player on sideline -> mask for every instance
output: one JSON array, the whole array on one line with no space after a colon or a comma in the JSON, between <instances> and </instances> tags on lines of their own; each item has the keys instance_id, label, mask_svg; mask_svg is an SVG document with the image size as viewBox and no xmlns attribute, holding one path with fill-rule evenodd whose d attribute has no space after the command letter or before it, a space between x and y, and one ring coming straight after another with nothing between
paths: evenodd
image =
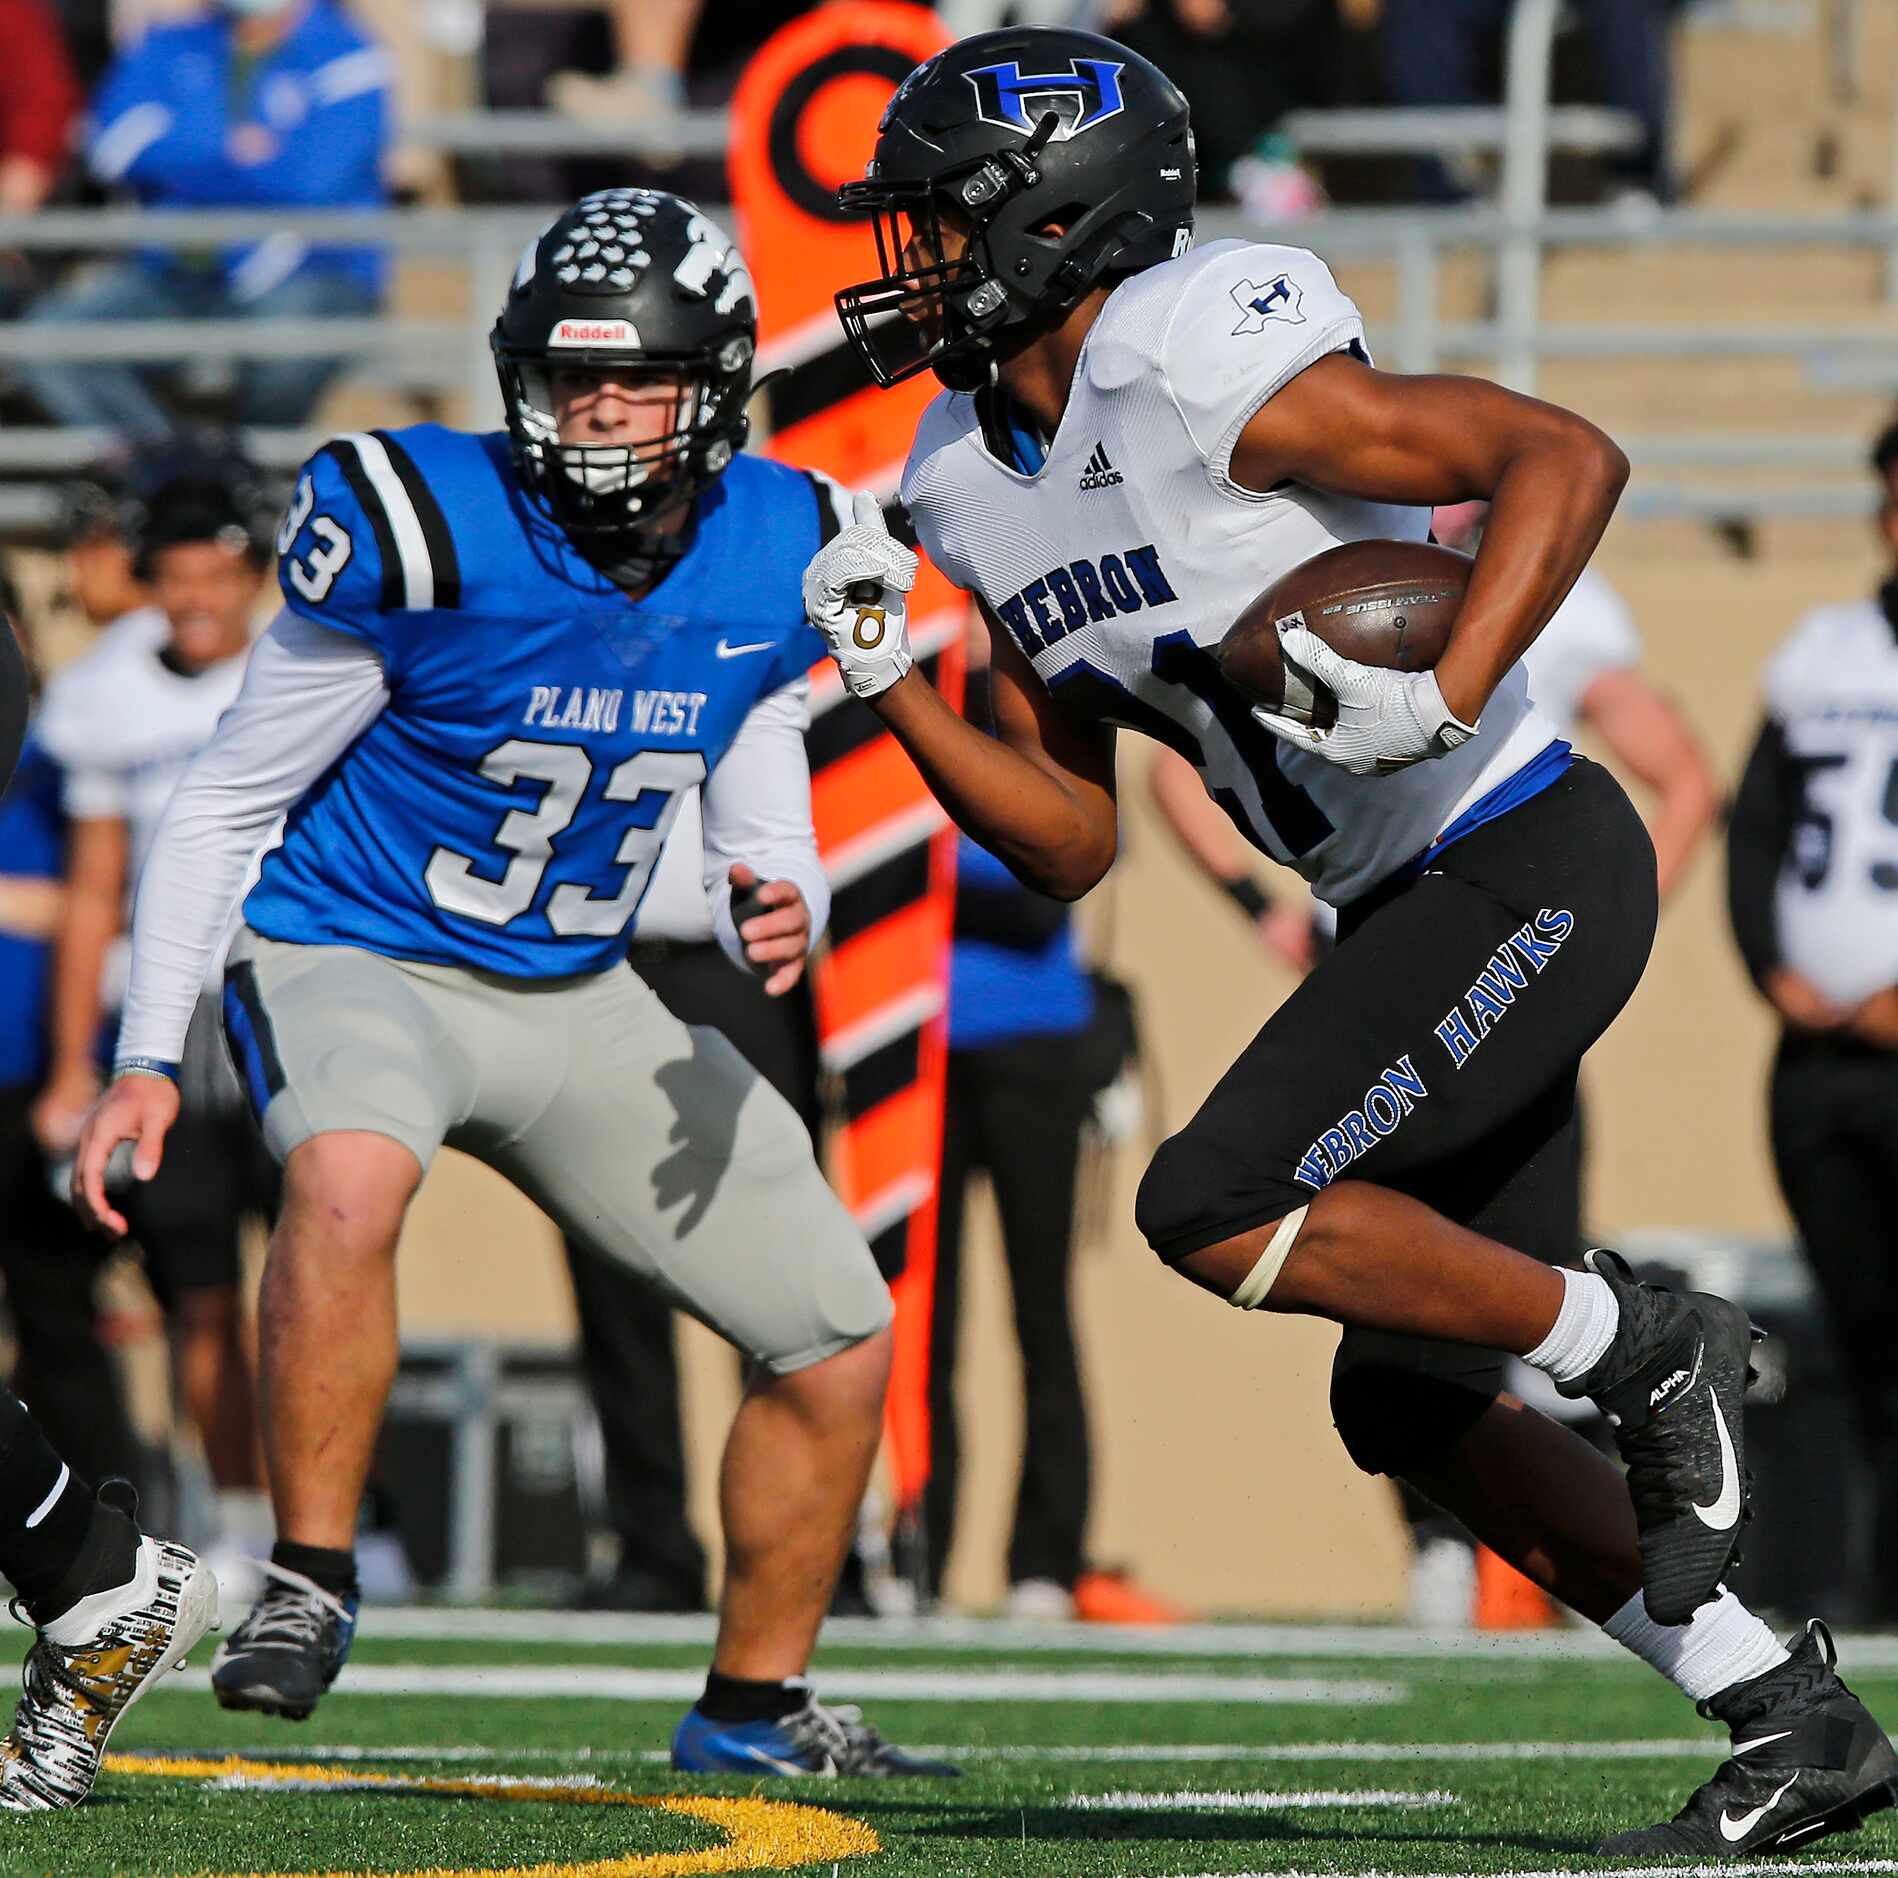
<instances>
[{"instance_id":1,"label":"player on sideline","mask_svg":"<svg viewBox=\"0 0 1898 1878\"><path fill-rule=\"evenodd\" d=\"M61 1461L19 1397L0 1384L0 1567L38 1636L27 1657L13 1728L0 1744L0 1811L33 1812L65 1809L85 1799L96 1780L110 1734L124 1713L165 1669L175 1666L217 1620L217 1579L189 1549L170 1541L141 1535L132 1517L136 1504L128 1483L115 1480L96 1490ZM26 719L29 675L9 620L0 611L0 794L13 776Z\"/></svg>"},{"instance_id":2,"label":"player on sideline","mask_svg":"<svg viewBox=\"0 0 1898 1878\"><path fill-rule=\"evenodd\" d=\"M1311 253L1226 240L1192 251L1194 164L1185 100L1159 70L1120 45L1079 32L1023 27L969 38L911 73L886 110L866 180L844 187L842 205L875 218L882 277L838 294L844 325L883 383L928 365L948 387L923 417L901 486L921 544L991 619L996 739L963 722L911 668L902 609L915 565L869 501L806 571L805 600L855 695L870 700L965 829L1041 890L1074 899L1100 880L1115 856L1114 727L1134 728L1183 752L1244 834L1342 908L1341 945L1287 1000L1144 1176L1137 1217L1164 1262L1239 1307L1322 1315L1345 1325L1332 1385L1333 1418L1356 1464L1405 1478L1731 1726L1735 1752L1675 1821L1611 1839L1606 1851L1745 1855L1834 1831L1893 1801L1898 1755L1832 1671L1829 1638L1817 1623L1787 1651L1723 1586L1745 1519L1740 1427L1750 1326L1730 1303L1636 1285L1612 1253L1564 1271L1544 1220L1544 1183L1566 1160L1578 1062L1639 981L1655 924L1655 857L1636 814L1606 772L1573 757L1531 705L1517 661L1588 559L1626 478L1624 456L1579 417L1471 379L1385 376L1370 365L1358 312ZM1282 635L1288 663L1338 695L1336 727L1256 714L1220 678L1210 647L1276 577L1345 539L1424 536L1430 505L1478 497L1494 504L1458 624L1435 672L1407 675L1349 663L1301 627ZM1578 1438L1498 1389L1502 1353L1516 1354L1616 1417L1628 1481Z\"/></svg>"},{"instance_id":3,"label":"player on sideline","mask_svg":"<svg viewBox=\"0 0 1898 1878\"><path fill-rule=\"evenodd\" d=\"M889 1356L890 1300L864 1241L817 1171L803 1126L718 1033L677 1023L626 964L626 942L683 790L702 784L707 891L724 948L779 992L796 983L828 907L810 823L804 675L818 648L802 621L797 576L834 524L835 489L802 472L742 454L757 319L748 272L728 237L689 203L659 192L614 189L585 198L526 250L493 334L508 430L479 436L429 426L337 438L306 466L278 537L285 610L257 646L242 694L174 795L141 886L117 1075L89 1120L74 1178L81 1207L119 1231L101 1179L115 1143L136 1140L135 1173L150 1178L178 1107L172 1079L193 995L255 849L287 810L282 842L266 856L226 973L226 1033L287 1184L259 1306L267 1455L279 1536L265 1593L220 1652L212 1682L223 1705L303 1718L343 1667L356 1622L353 1526L398 1351L393 1256L407 1205L444 1140L484 1159L598 1253L621 1260L732 1342L754 1365L725 1453L720 1496L728 1569L707 1690L674 1735L673 1764L686 1770L875 1775L955 1772L905 1755L802 1681L876 1449Z\"/></svg>"}]
</instances>

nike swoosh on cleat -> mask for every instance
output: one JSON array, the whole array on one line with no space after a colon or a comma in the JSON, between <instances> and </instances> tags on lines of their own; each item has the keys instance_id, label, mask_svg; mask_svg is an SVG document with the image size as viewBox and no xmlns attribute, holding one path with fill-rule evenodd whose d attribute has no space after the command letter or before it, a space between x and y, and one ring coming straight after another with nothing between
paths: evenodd
<instances>
[{"instance_id":1,"label":"nike swoosh on cleat","mask_svg":"<svg viewBox=\"0 0 1898 1878\"><path fill-rule=\"evenodd\" d=\"M715 648L717 658L728 659L759 651L770 649L772 642L760 642L732 645L721 635Z\"/></svg>"},{"instance_id":2,"label":"nike swoosh on cleat","mask_svg":"<svg viewBox=\"0 0 1898 1878\"><path fill-rule=\"evenodd\" d=\"M1771 1811L1800 1776L1797 1769L1782 1786L1776 1790L1767 1802L1735 1819L1723 1811L1719 1823L1719 1829L1724 1840L1731 1844L1738 1843Z\"/></svg>"},{"instance_id":3,"label":"nike swoosh on cleat","mask_svg":"<svg viewBox=\"0 0 1898 1878\"><path fill-rule=\"evenodd\" d=\"M751 1759L774 1769L781 1774L789 1776L805 1776L815 1771L798 1764L782 1760L748 1743L728 1739L724 1745L729 1749L735 1749ZM834 1766L820 1771L834 1772Z\"/></svg>"},{"instance_id":4,"label":"nike swoosh on cleat","mask_svg":"<svg viewBox=\"0 0 1898 1878\"><path fill-rule=\"evenodd\" d=\"M1731 1746L1731 1752L1734 1757L1739 1757L1778 1740L1789 1738L1792 1732L1788 1730L1762 1737L1758 1737L1745 1742L1734 1742Z\"/></svg>"},{"instance_id":5,"label":"nike swoosh on cleat","mask_svg":"<svg viewBox=\"0 0 1898 1878\"><path fill-rule=\"evenodd\" d=\"M1713 1395L1712 1400L1722 1468L1722 1483L1718 1496L1709 1504L1693 1503L1692 1510L1705 1526L1716 1531L1729 1530L1736 1524L1741 1512L1741 1483L1731 1440L1717 1396Z\"/></svg>"}]
</instances>

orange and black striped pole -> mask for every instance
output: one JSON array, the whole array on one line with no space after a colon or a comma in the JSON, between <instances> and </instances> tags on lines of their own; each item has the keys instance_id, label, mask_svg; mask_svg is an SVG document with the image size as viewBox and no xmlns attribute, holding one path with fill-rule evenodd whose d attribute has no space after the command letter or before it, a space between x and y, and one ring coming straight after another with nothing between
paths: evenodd
<instances>
[{"instance_id":1,"label":"orange and black striped pole","mask_svg":"<svg viewBox=\"0 0 1898 1878\"><path fill-rule=\"evenodd\" d=\"M823 1064L841 1085L843 1117L830 1160L833 1180L868 1237L896 1297L896 1352L887 1419L887 1447L901 1530L915 1534L929 1469L929 1349L946 1044L944 1016L953 891L954 832L908 758L826 662L813 673L811 753L815 826L833 889L828 952L817 962L814 983ZM836 211L837 186L862 174L883 108L903 76L949 42L940 21L926 9L889 0L842 0L796 19L761 48L735 93L729 170L741 241L758 288L761 317L759 373L786 372L770 387L771 454L889 498L934 381L923 377L884 393L873 388L838 326L831 294L867 271L870 250L862 225ZM953 703L960 700L966 601L926 563L910 606L915 655Z\"/></svg>"}]
</instances>

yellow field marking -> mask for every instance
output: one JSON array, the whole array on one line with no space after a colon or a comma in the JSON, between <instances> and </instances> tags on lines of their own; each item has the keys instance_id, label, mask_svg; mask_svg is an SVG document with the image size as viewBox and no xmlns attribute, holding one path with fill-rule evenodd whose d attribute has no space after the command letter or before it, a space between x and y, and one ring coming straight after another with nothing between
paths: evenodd
<instances>
[{"instance_id":1,"label":"yellow field marking","mask_svg":"<svg viewBox=\"0 0 1898 1878\"><path fill-rule=\"evenodd\" d=\"M558 1805L643 1807L695 1820L727 1834L725 1844L693 1851L632 1855L577 1863L483 1868L445 1868L372 1875L376 1878L693 1878L697 1875L786 1869L862 1856L881 1850L879 1838L866 1825L823 1808L778 1800L632 1794L605 1786L565 1787L527 1780L414 1776L323 1764L273 1763L240 1758L150 1757L108 1753L104 1763L108 1772L172 1778L241 1779L259 1786L377 1788L395 1792ZM275 1874L272 1878L372 1878L368 1873Z\"/></svg>"}]
</instances>

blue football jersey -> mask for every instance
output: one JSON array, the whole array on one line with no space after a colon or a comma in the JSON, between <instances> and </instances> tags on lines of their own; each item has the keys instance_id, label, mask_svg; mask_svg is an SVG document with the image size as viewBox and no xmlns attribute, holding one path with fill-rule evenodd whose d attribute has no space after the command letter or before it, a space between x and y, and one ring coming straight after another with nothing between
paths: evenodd
<instances>
[{"instance_id":1,"label":"blue football jersey","mask_svg":"<svg viewBox=\"0 0 1898 1878\"><path fill-rule=\"evenodd\" d=\"M506 437L420 426L337 438L306 465L278 538L283 599L297 614L375 645L389 683L389 705L293 808L244 910L256 931L288 942L355 945L387 955L533 978L603 969L619 959L681 798L714 768L755 704L805 673L823 653L802 612L801 571L833 526L827 490L803 471L741 454L700 498L691 547L652 591L634 602L589 564L517 480Z\"/></svg>"}]
</instances>

